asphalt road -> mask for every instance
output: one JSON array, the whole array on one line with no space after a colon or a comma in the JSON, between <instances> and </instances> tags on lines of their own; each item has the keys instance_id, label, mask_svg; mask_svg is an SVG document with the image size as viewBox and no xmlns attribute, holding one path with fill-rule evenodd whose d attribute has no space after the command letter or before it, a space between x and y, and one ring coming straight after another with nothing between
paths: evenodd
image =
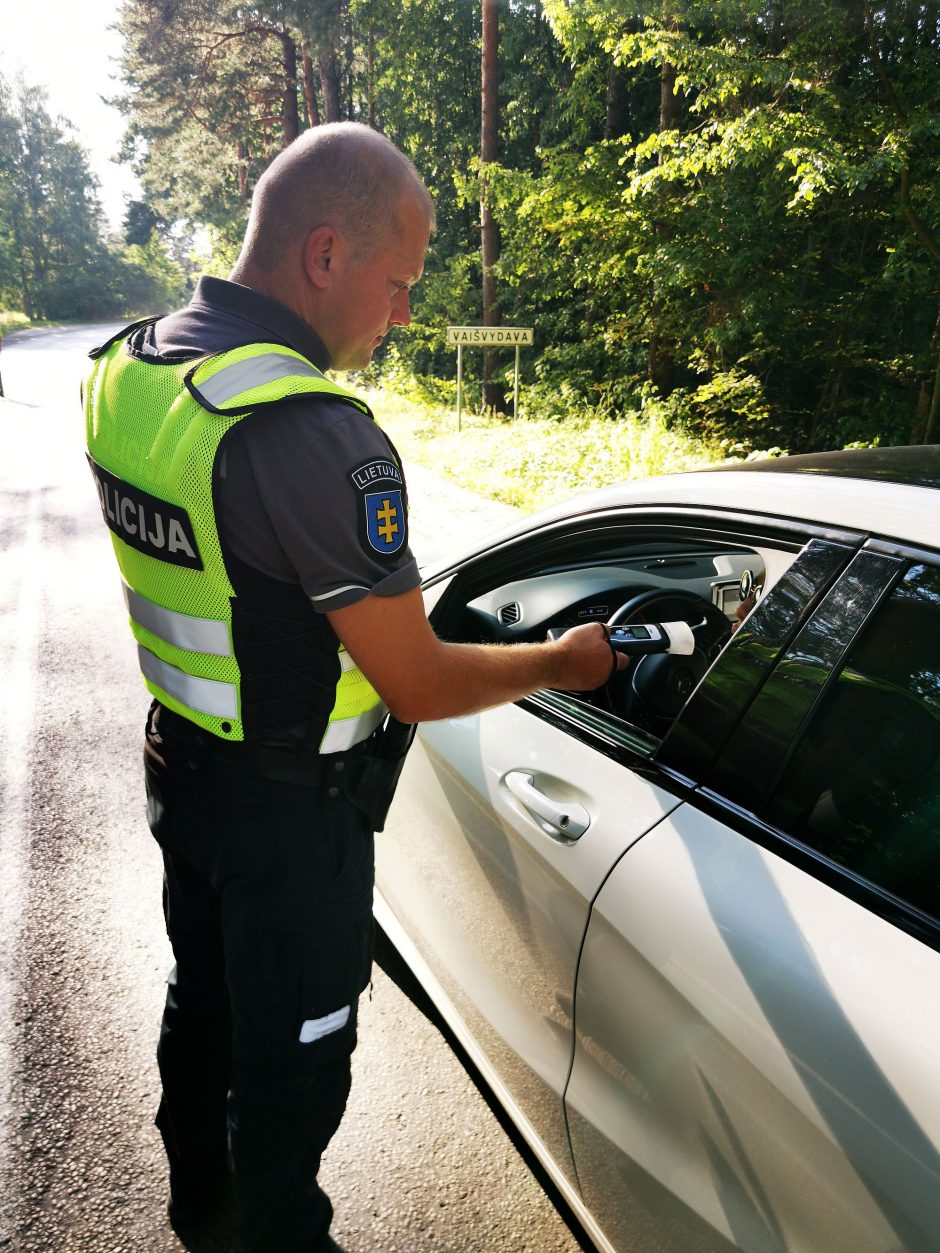
<instances>
[{"instance_id":1,"label":"asphalt road","mask_svg":"<svg viewBox=\"0 0 940 1253\"><path fill-rule=\"evenodd\" d=\"M147 698L137 673L114 564L84 457L77 385L87 349L106 337L107 327L26 332L6 341L0 359L6 399L0 401L0 814L0 1249L28 1253L169 1253L182 1247L165 1221L166 1168L152 1118L159 1094L154 1049L170 955L160 912L160 861L143 819L140 748ZM336 1205L335 1235L353 1253L571 1253L579 1247L439 1034L378 969L371 997L364 999L352 1099L343 1125L327 1152L321 1177ZM483 504L423 472L411 475L415 551L421 561L500 523L510 511ZM222 1231L213 1242L188 1245L194 1253L238 1249L234 1235Z\"/></svg>"}]
</instances>

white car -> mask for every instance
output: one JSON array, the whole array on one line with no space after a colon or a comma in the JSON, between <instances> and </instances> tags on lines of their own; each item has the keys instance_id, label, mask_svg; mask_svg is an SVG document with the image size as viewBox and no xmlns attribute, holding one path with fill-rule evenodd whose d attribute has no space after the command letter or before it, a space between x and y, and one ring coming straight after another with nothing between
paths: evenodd
<instances>
[{"instance_id":1,"label":"white car","mask_svg":"<svg viewBox=\"0 0 940 1253\"><path fill-rule=\"evenodd\" d=\"M452 640L529 640L582 621L689 622L697 642L693 656L647 656L597 695L544 691L512 705L421 727L377 852L376 916L549 1172L599 1249L636 1253L741 1249L761 1253L883 1253L940 1248L940 446L797 457L619 485L540 514L426 578L425 597L438 635Z\"/></svg>"}]
</instances>

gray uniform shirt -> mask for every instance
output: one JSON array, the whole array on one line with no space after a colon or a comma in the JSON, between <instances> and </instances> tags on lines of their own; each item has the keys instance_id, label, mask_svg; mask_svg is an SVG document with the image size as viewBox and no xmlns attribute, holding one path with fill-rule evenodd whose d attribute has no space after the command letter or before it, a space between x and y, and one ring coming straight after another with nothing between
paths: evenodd
<instances>
[{"instance_id":1,"label":"gray uniform shirt","mask_svg":"<svg viewBox=\"0 0 940 1253\"><path fill-rule=\"evenodd\" d=\"M396 596L420 585L420 574L408 544L405 508L396 509L392 546L387 552L373 544L376 501L368 490L369 466L394 462L392 446L373 421L350 404L327 397L295 397L276 404L237 424L223 445L216 505L220 536L238 558L271 578L301 585L317 611L326 612L359 602L367 595ZM279 343L298 351L321 370L329 369L329 358L321 339L283 304L248 288L218 278L202 277L189 307L159 320L135 337L135 348L147 355L177 361L217 353L256 342Z\"/></svg>"}]
</instances>

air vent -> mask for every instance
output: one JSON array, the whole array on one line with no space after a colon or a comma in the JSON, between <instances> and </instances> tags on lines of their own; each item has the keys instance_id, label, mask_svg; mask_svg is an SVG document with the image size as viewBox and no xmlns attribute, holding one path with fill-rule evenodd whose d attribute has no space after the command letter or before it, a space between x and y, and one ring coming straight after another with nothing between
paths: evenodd
<instances>
[{"instance_id":1,"label":"air vent","mask_svg":"<svg viewBox=\"0 0 940 1253\"><path fill-rule=\"evenodd\" d=\"M500 623L505 626L514 626L522 619L522 606L517 602L512 602L499 608L497 612L497 618Z\"/></svg>"}]
</instances>

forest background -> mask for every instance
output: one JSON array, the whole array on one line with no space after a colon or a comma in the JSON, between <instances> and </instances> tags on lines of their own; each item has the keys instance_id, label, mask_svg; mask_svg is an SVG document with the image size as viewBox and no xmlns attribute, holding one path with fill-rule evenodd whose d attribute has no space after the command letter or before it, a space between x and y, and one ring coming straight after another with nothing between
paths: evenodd
<instances>
[{"instance_id":1,"label":"forest background","mask_svg":"<svg viewBox=\"0 0 940 1253\"><path fill-rule=\"evenodd\" d=\"M413 324L384 347L373 376L417 397L454 405L456 352L444 342L445 326L500 322L535 327L535 349L524 349L522 411L562 452L602 422L636 442L647 428L694 439L717 455L843 447L848 444L940 442L940 0L633 0L210 0L124 0L117 18L124 43L119 104L128 124L124 152L144 190L129 206L120 238L108 231L86 155L35 87L0 82L0 306L38 319L89 319L165 311L187 300L199 269L225 275L236 253L254 186L263 169L304 128L347 117L380 128L415 160L437 203L438 228L413 305ZM463 362L472 405L504 411L511 389L512 355L466 351Z\"/></svg>"}]
</instances>

